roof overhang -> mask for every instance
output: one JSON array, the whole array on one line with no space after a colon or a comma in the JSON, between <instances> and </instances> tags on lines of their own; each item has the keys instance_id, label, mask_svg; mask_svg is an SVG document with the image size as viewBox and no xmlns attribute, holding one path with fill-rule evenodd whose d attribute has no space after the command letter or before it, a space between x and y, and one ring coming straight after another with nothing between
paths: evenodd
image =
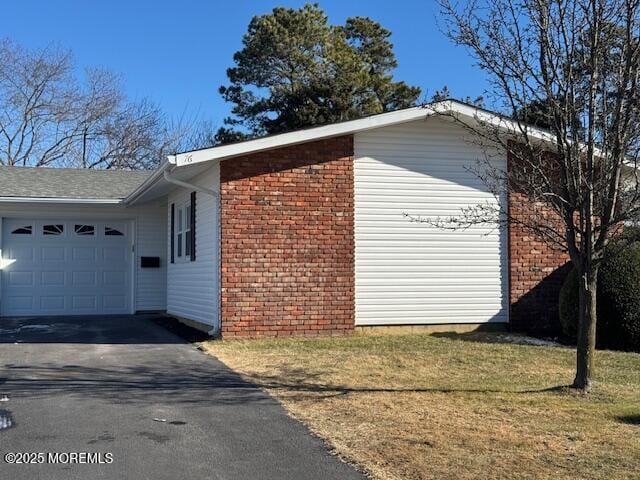
<instances>
[{"instance_id":1,"label":"roof overhang","mask_svg":"<svg viewBox=\"0 0 640 480\"><path fill-rule=\"evenodd\" d=\"M216 160L223 160L254 153L319 140L420 120L434 115L453 117L473 124L487 127L491 126L502 130L506 135L522 133L522 127L533 138L545 142L554 142L552 134L544 130L522 124L501 115L453 100L444 101L387 113L379 114L360 119L269 136L253 140L180 153L168 157L168 162L178 167Z\"/></svg>"},{"instance_id":2,"label":"roof overhang","mask_svg":"<svg viewBox=\"0 0 640 480\"><path fill-rule=\"evenodd\" d=\"M404 123L426 118L428 113L423 107L416 107L398 111L380 114L360 119L323 126L294 131L231 144L180 153L169 157L169 161L179 167L214 160L222 160L263 151L315 141L359 132L396 124Z\"/></svg>"},{"instance_id":3,"label":"roof overhang","mask_svg":"<svg viewBox=\"0 0 640 480\"><path fill-rule=\"evenodd\" d=\"M124 199L124 203L128 204L133 203L139 200L149 191L162 180L165 171L170 171L174 166L168 161L166 161L155 171L139 186Z\"/></svg>"},{"instance_id":4,"label":"roof overhang","mask_svg":"<svg viewBox=\"0 0 640 480\"><path fill-rule=\"evenodd\" d=\"M311 128L230 144L179 153L167 157L167 161L132 193L125 200L126 204L155 198L171 188L163 178L166 171L173 176L188 179L207 168L207 162L221 161L269 150L311 142L421 120L436 116L453 119L472 128L494 129L506 138L516 139L526 134L530 141L553 147L557 140L551 132L518 121L503 115L455 100L442 101L392 112L374 115L364 118Z\"/></svg>"},{"instance_id":5,"label":"roof overhang","mask_svg":"<svg viewBox=\"0 0 640 480\"><path fill-rule=\"evenodd\" d=\"M124 199L124 203L128 205L156 200L168 194L174 188L176 183L188 181L211 167L209 163L201 163L194 165L186 165L179 169L170 159L164 163L134 191L128 197ZM166 179L169 174L171 182Z\"/></svg>"}]
</instances>

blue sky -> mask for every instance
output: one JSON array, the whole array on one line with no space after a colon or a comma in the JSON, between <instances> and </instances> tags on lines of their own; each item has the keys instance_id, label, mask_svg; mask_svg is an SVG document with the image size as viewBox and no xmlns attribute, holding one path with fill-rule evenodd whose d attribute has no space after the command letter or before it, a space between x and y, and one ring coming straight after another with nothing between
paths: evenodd
<instances>
[{"instance_id":1,"label":"blue sky","mask_svg":"<svg viewBox=\"0 0 640 480\"><path fill-rule=\"evenodd\" d=\"M305 1L239 0L224 2L197 0L116 0L102 1L76 0L23 0L7 2L3 6L0 37L9 37L28 47L41 47L54 43L73 50L78 66L103 66L122 74L128 92L132 98L150 97L169 114L178 117L186 113L189 118L197 115L219 126L231 107L222 101L216 89L226 81L225 69L232 65L232 55L241 46L241 39L252 16L269 12L275 6L300 7ZM455 97L479 96L486 87L483 76L465 51L452 45L439 29L437 20L438 6L432 0L326 0L318 3L328 13L331 23L340 24L349 16L369 16L393 32L393 40L399 64L395 77L423 88L423 95L428 96L446 84Z\"/></svg>"}]
</instances>

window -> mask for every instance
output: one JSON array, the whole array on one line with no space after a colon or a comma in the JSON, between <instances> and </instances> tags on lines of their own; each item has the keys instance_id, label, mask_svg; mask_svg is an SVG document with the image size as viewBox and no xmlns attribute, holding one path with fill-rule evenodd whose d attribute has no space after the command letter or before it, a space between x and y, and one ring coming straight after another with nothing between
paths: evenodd
<instances>
[{"instance_id":1,"label":"window","mask_svg":"<svg viewBox=\"0 0 640 480\"><path fill-rule=\"evenodd\" d=\"M177 235L177 255L179 258L182 257L182 250L183 230L184 208L178 208Z\"/></svg>"},{"instance_id":2,"label":"window","mask_svg":"<svg viewBox=\"0 0 640 480\"><path fill-rule=\"evenodd\" d=\"M93 236L95 233L95 227L92 225L76 224L74 227L74 231L76 235L83 236Z\"/></svg>"},{"instance_id":3,"label":"window","mask_svg":"<svg viewBox=\"0 0 640 480\"><path fill-rule=\"evenodd\" d=\"M178 261L183 262L196 260L196 246L195 242L196 230L196 226L193 222L196 211L196 192L191 192L188 201L181 204L170 204L170 245L171 263Z\"/></svg>"},{"instance_id":4,"label":"window","mask_svg":"<svg viewBox=\"0 0 640 480\"><path fill-rule=\"evenodd\" d=\"M11 232L12 234L21 235L31 235L33 230L32 225L27 225L29 226L24 226L17 228Z\"/></svg>"},{"instance_id":5,"label":"window","mask_svg":"<svg viewBox=\"0 0 640 480\"><path fill-rule=\"evenodd\" d=\"M107 236L124 236L124 234L119 230L112 227L106 226L104 230L104 235Z\"/></svg>"},{"instance_id":6,"label":"window","mask_svg":"<svg viewBox=\"0 0 640 480\"><path fill-rule=\"evenodd\" d=\"M45 235L62 235L64 232L64 225L60 224L52 224L48 225L43 225L42 231L44 236Z\"/></svg>"},{"instance_id":7,"label":"window","mask_svg":"<svg viewBox=\"0 0 640 480\"><path fill-rule=\"evenodd\" d=\"M185 254L185 256L190 257L191 255L191 206L185 207L184 222L184 230Z\"/></svg>"},{"instance_id":8,"label":"window","mask_svg":"<svg viewBox=\"0 0 640 480\"><path fill-rule=\"evenodd\" d=\"M186 258L190 259L191 255L192 242L191 241L191 226L190 222L191 216L191 208L190 203L177 208L176 229L176 256L179 258Z\"/></svg>"}]
</instances>

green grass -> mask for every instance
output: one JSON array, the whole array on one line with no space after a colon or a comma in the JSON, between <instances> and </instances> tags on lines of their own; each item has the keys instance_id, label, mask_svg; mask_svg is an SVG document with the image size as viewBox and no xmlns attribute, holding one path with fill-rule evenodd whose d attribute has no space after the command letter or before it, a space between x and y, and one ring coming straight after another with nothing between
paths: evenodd
<instances>
[{"instance_id":1,"label":"green grass","mask_svg":"<svg viewBox=\"0 0 640 480\"><path fill-rule=\"evenodd\" d=\"M349 336L334 338L205 342L204 348L277 397L289 411L327 441L340 454L378 478L572 478L638 478L640 470L640 354L598 351L595 392L584 397L565 387L572 381L575 355L571 349L500 343L500 334L471 334L463 335Z\"/></svg>"}]
</instances>

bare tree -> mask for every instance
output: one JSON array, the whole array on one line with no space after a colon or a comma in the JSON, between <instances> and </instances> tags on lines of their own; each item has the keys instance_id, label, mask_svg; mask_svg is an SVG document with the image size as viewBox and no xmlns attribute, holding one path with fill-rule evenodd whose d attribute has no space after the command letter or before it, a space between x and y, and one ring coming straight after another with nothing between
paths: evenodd
<instances>
[{"instance_id":1,"label":"bare tree","mask_svg":"<svg viewBox=\"0 0 640 480\"><path fill-rule=\"evenodd\" d=\"M184 115L169 122L169 131L172 132L170 143L165 150L170 150L170 153L182 152L211 147L219 143L217 136L219 131L219 127L209 120L203 119L198 115L189 117Z\"/></svg>"},{"instance_id":2,"label":"bare tree","mask_svg":"<svg viewBox=\"0 0 640 480\"><path fill-rule=\"evenodd\" d=\"M517 222L525 229L568 253L580 276L580 318L578 332L576 374L572 386L585 392L591 389L594 365L596 325L596 295L598 271L608 244L621 224L636 217L640 208L640 185L636 171L640 141L639 108L640 90L640 35L639 0L512 0L470 1L461 6L448 0L441 0L446 33L453 42L467 48L492 82L486 97L504 117L480 113L473 120L456 118L488 152L478 173L497 196L518 195L527 199L529 213L525 220L509 215L508 208L497 211L490 205L475 206L446 221L454 229L485 222ZM506 170L496 168L490 157L495 151L508 152L511 163ZM547 133L524 123L533 108L536 116L543 115Z\"/></svg>"},{"instance_id":3,"label":"bare tree","mask_svg":"<svg viewBox=\"0 0 640 480\"><path fill-rule=\"evenodd\" d=\"M156 165L166 155L185 145L192 147L202 146L204 135L196 136L192 132L195 124L186 121L170 122L156 105L147 99L132 101L127 99L119 77L106 69L87 69L81 82L76 76L71 52L50 47L35 51L27 50L7 39L0 39L0 164L23 166L68 166L90 168L147 169Z\"/></svg>"}]
</instances>

